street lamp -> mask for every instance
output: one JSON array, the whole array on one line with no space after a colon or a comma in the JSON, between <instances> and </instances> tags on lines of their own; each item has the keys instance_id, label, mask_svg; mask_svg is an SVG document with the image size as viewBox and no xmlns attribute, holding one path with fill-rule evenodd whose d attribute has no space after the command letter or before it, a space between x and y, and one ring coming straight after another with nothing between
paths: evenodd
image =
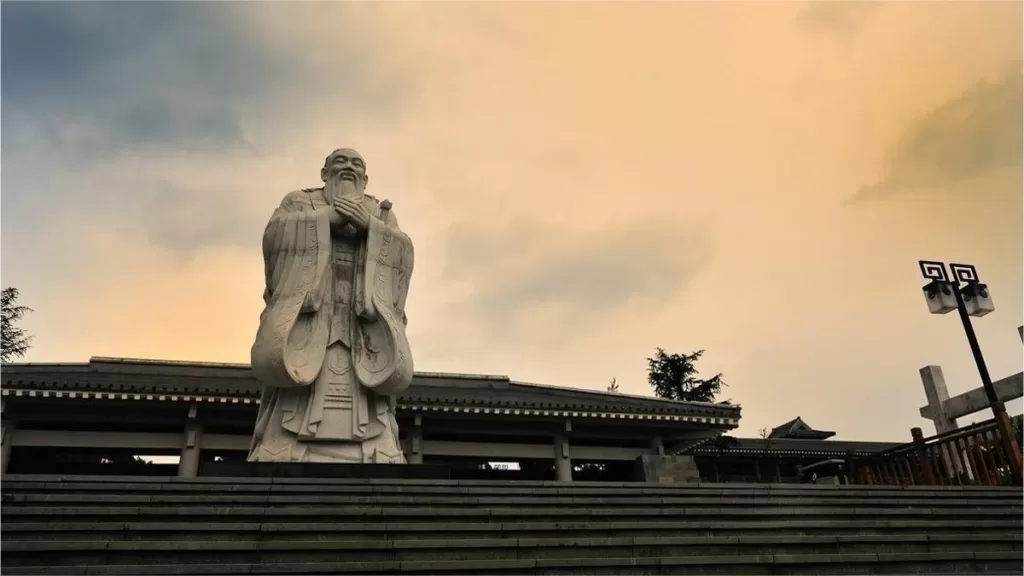
<instances>
[{"instance_id":1,"label":"street lamp","mask_svg":"<svg viewBox=\"0 0 1024 576\"><path fill-rule=\"evenodd\" d=\"M934 314L945 314L953 310L958 311L988 400L995 420L1006 447L1014 481L1018 483L1022 481L1022 457L1015 433L1003 402L999 399L988 371L971 320L971 316L980 317L993 311L994 307L988 287L980 281L974 265L952 263L948 266L952 276L947 275L945 262L921 260L919 266L923 277L931 281L922 288L930 311Z\"/></svg>"}]
</instances>

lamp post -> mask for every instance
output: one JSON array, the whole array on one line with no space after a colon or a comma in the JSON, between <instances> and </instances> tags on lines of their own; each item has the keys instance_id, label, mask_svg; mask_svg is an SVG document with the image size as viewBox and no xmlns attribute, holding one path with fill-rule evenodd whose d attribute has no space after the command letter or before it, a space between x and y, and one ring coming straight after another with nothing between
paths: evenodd
<instances>
[{"instance_id":1,"label":"lamp post","mask_svg":"<svg viewBox=\"0 0 1024 576\"><path fill-rule=\"evenodd\" d=\"M971 320L971 316L981 317L995 310L988 287L979 280L977 272L973 265L953 263L948 265L952 276L947 275L946 264L942 262L921 260L919 266L923 277L930 281L923 289L930 312L934 314L945 314L954 310L958 311L988 400L1005 447L1014 481L1020 485L1022 481L1022 455L1016 439L1013 427L1003 402L999 399L988 371Z\"/></svg>"}]
</instances>

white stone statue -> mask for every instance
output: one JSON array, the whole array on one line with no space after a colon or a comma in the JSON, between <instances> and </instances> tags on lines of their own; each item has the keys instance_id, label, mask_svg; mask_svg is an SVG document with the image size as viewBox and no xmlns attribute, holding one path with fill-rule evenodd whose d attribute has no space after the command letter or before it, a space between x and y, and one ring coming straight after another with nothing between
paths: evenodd
<instances>
[{"instance_id":1,"label":"white stone statue","mask_svg":"<svg viewBox=\"0 0 1024 576\"><path fill-rule=\"evenodd\" d=\"M365 162L354 149L337 149L328 156L320 175L325 187L290 192L272 216L263 236L266 283L265 306L251 353L252 371L264 388L248 461L255 462L308 462L405 463L395 418L395 397L410 385L413 374L413 362L405 332L405 304L414 261L413 245L407 235L402 232L387 200L380 202L363 192L368 181Z\"/></svg>"}]
</instances>

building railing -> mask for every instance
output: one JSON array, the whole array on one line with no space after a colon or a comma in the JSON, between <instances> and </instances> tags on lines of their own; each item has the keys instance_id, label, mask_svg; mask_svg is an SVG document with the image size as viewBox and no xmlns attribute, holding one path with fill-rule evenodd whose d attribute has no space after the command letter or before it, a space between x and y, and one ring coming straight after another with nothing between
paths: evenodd
<instances>
[{"instance_id":1,"label":"building railing","mask_svg":"<svg viewBox=\"0 0 1024 576\"><path fill-rule=\"evenodd\" d=\"M988 486L1021 485L1021 478L1014 478L1010 463L1009 444L1002 436L994 419L926 438L918 427L911 430L913 442L866 457L856 458L848 457L853 483L867 485L896 485L903 486L924 485L961 486L965 485Z\"/></svg>"}]
</instances>

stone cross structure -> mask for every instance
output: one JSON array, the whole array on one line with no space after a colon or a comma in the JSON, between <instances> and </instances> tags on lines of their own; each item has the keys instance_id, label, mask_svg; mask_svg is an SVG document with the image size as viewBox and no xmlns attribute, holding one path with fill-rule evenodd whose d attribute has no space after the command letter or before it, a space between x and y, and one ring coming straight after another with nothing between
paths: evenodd
<instances>
[{"instance_id":1,"label":"stone cross structure","mask_svg":"<svg viewBox=\"0 0 1024 576\"><path fill-rule=\"evenodd\" d=\"M937 366L927 366L919 369L928 404L920 409L921 417L932 420L937 434L955 430L959 427L957 419L985 409L989 404L984 388L980 387L954 397L950 397L941 367ZM992 382L998 398L1004 402L1016 399L1024 396L1024 373L1020 373ZM1024 325L1017 329L1024 343Z\"/></svg>"},{"instance_id":2,"label":"stone cross structure","mask_svg":"<svg viewBox=\"0 0 1024 576\"><path fill-rule=\"evenodd\" d=\"M320 174L324 187L297 190L286 195L265 229L262 242L265 267L264 308L251 352L252 372L264 387L248 460L255 462L405 463L395 418L395 397L411 384L414 364L405 332L405 304L414 261L413 244L400 227L388 201L379 201L363 192L368 180L365 160L355 150L342 148L328 154Z\"/></svg>"}]
</instances>

